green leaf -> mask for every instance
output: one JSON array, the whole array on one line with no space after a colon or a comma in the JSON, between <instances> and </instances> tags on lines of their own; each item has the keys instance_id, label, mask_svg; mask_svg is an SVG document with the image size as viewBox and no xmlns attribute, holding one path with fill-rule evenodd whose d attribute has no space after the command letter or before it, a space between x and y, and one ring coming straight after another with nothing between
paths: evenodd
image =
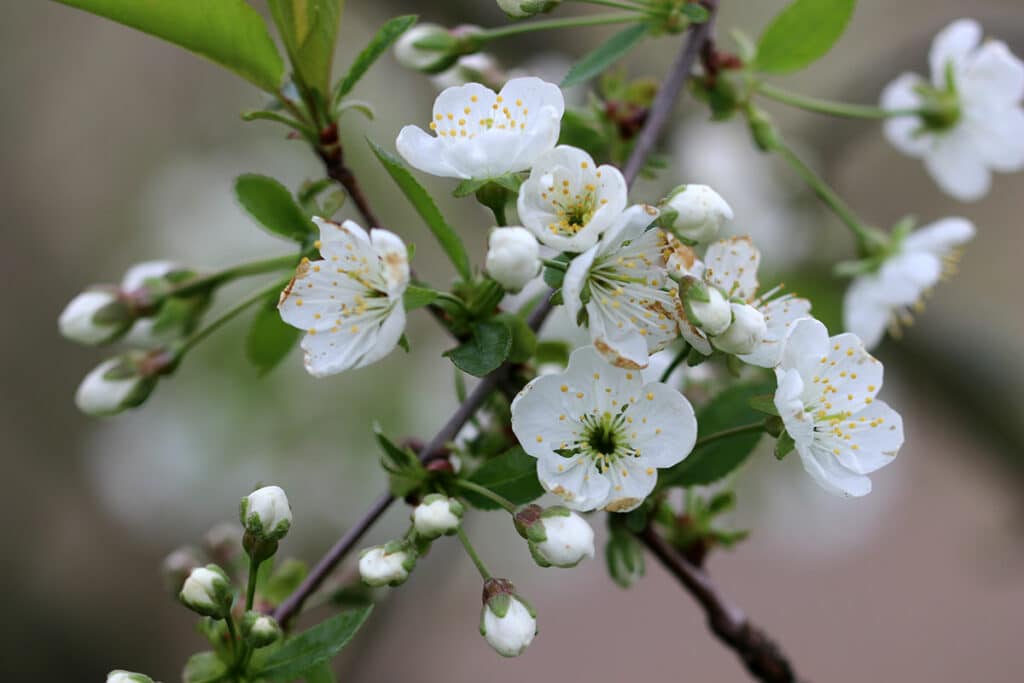
<instances>
[{"instance_id":1,"label":"green leaf","mask_svg":"<svg viewBox=\"0 0 1024 683\"><path fill-rule=\"evenodd\" d=\"M458 235L445 219L428 193L416 180L401 160L386 151L371 140L367 140L379 160L428 226L455 267L460 276L467 281L472 275L469 258L464 245Z\"/></svg>"},{"instance_id":2,"label":"green leaf","mask_svg":"<svg viewBox=\"0 0 1024 683\"><path fill-rule=\"evenodd\" d=\"M544 494L544 490L537 477L537 459L526 454L521 447L517 446L502 454L486 461L468 477L469 481L485 487L517 505L529 503ZM468 491L463 494L469 503L480 509L498 509L499 505L490 499Z\"/></svg>"},{"instance_id":3,"label":"green leaf","mask_svg":"<svg viewBox=\"0 0 1024 683\"><path fill-rule=\"evenodd\" d=\"M716 440L704 446L697 447L686 459L661 473L658 487L703 485L712 483L724 477L744 462L762 438L763 433L744 433ZM773 386L763 383L737 384L723 391L698 412L698 439L721 431L761 420L764 416L752 408L749 403L753 397L771 391Z\"/></svg>"},{"instance_id":4,"label":"green leaf","mask_svg":"<svg viewBox=\"0 0 1024 683\"><path fill-rule=\"evenodd\" d=\"M538 342L535 353L537 364L558 364L564 367L568 364L569 356L571 352L571 348L568 343L560 341L547 340Z\"/></svg>"},{"instance_id":5,"label":"green leaf","mask_svg":"<svg viewBox=\"0 0 1024 683\"><path fill-rule=\"evenodd\" d=\"M244 174L237 178L235 184L235 194L240 204L258 223L272 233L300 243L314 233L315 227L289 192L282 184L272 178L256 174Z\"/></svg>"},{"instance_id":6,"label":"green leaf","mask_svg":"<svg viewBox=\"0 0 1024 683\"><path fill-rule=\"evenodd\" d=\"M226 666L220 659L217 654L211 651L206 651L192 655L186 663L182 676L183 683L211 683L221 680L227 670Z\"/></svg>"},{"instance_id":7,"label":"green leaf","mask_svg":"<svg viewBox=\"0 0 1024 683\"><path fill-rule=\"evenodd\" d=\"M759 41L755 66L758 71L780 74L792 72L805 67L825 55L842 35L854 12L856 0L795 0L778 14L766 28Z\"/></svg>"},{"instance_id":8,"label":"green leaf","mask_svg":"<svg viewBox=\"0 0 1024 683\"><path fill-rule=\"evenodd\" d=\"M247 334L245 348L247 357L257 368L261 376L266 374L280 363L288 354L296 344L301 334L300 330L287 324L281 319L277 306L278 296L275 294L259 309Z\"/></svg>"},{"instance_id":9,"label":"green leaf","mask_svg":"<svg viewBox=\"0 0 1024 683\"><path fill-rule=\"evenodd\" d=\"M505 312L495 316L495 320L501 321L508 327L512 335L512 343L508 358L511 363L525 363L532 357L537 347L537 337L523 316L510 312Z\"/></svg>"},{"instance_id":10,"label":"green leaf","mask_svg":"<svg viewBox=\"0 0 1024 683\"><path fill-rule=\"evenodd\" d=\"M410 285L407 288L403 296L403 304L406 311L408 311L427 306L437 300L441 293L435 290L429 288Z\"/></svg>"},{"instance_id":11,"label":"green leaf","mask_svg":"<svg viewBox=\"0 0 1024 683\"><path fill-rule=\"evenodd\" d=\"M774 394L763 394L752 397L749 402L750 406L756 411L770 415L779 415L778 410L774 402Z\"/></svg>"},{"instance_id":12,"label":"green leaf","mask_svg":"<svg viewBox=\"0 0 1024 683\"><path fill-rule=\"evenodd\" d=\"M483 321L472 325L469 338L465 342L443 354L451 359L458 368L467 373L479 377L486 375L498 368L511 352L513 336L508 326L501 322Z\"/></svg>"},{"instance_id":13,"label":"green leaf","mask_svg":"<svg viewBox=\"0 0 1024 683\"><path fill-rule=\"evenodd\" d=\"M329 92L330 74L338 28L344 0L267 0L272 16L277 26L298 80L307 86L320 92L325 100Z\"/></svg>"},{"instance_id":14,"label":"green leaf","mask_svg":"<svg viewBox=\"0 0 1024 683\"><path fill-rule=\"evenodd\" d=\"M592 156L598 164L608 160L609 141L604 133L597 129L589 116L579 110L567 109L564 113L561 126L559 140L559 145L568 145L582 149Z\"/></svg>"},{"instance_id":15,"label":"green leaf","mask_svg":"<svg viewBox=\"0 0 1024 683\"><path fill-rule=\"evenodd\" d=\"M312 668L304 673L302 677L305 683L336 683L336 677L328 662L324 662Z\"/></svg>"},{"instance_id":16,"label":"green leaf","mask_svg":"<svg viewBox=\"0 0 1024 683\"><path fill-rule=\"evenodd\" d=\"M307 564L294 558L288 558L277 567L273 571L262 585L258 589L260 596L274 605L280 604L298 588L308 573Z\"/></svg>"},{"instance_id":17,"label":"green leaf","mask_svg":"<svg viewBox=\"0 0 1024 683\"><path fill-rule=\"evenodd\" d=\"M163 39L207 58L235 72L262 89L276 94L283 80L284 65L264 22L257 11L243 0L57 0L63 4L96 14Z\"/></svg>"},{"instance_id":18,"label":"green leaf","mask_svg":"<svg viewBox=\"0 0 1024 683\"><path fill-rule=\"evenodd\" d=\"M628 27L617 33L603 44L579 60L569 71L561 84L564 89L582 83L599 74L620 59L642 40L648 31L648 26L644 23L639 23Z\"/></svg>"},{"instance_id":19,"label":"green leaf","mask_svg":"<svg viewBox=\"0 0 1024 683\"><path fill-rule=\"evenodd\" d=\"M791 452L795 449L795 442L788 432L782 432L779 436L775 445L774 454L778 460L782 460Z\"/></svg>"},{"instance_id":20,"label":"green leaf","mask_svg":"<svg viewBox=\"0 0 1024 683\"><path fill-rule=\"evenodd\" d=\"M380 425L375 423L373 427L377 441L384 452L381 458L381 465L388 474L390 492L397 497L403 497L418 489L422 484L426 476L426 472L416 455L406 448L402 448L395 444L384 434Z\"/></svg>"},{"instance_id":21,"label":"green leaf","mask_svg":"<svg viewBox=\"0 0 1024 683\"><path fill-rule=\"evenodd\" d=\"M367 607L342 613L307 630L285 641L283 645L264 661L261 668L253 677L266 679L276 683L285 683L297 679L318 665L328 662L348 643L365 621L374 607Z\"/></svg>"},{"instance_id":22,"label":"green leaf","mask_svg":"<svg viewBox=\"0 0 1024 683\"><path fill-rule=\"evenodd\" d=\"M418 18L414 15L406 15L393 18L384 24L373 37L369 43L360 53L352 63L347 74L339 82L335 90L334 99L335 105L348 94L380 56L385 53L396 40L415 23Z\"/></svg>"}]
</instances>

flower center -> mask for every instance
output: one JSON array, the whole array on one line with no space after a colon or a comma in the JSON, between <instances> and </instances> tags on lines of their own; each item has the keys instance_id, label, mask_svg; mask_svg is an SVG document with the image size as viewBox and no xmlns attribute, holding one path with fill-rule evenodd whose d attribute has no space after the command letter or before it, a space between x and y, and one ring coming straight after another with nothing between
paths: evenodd
<instances>
[{"instance_id":1,"label":"flower center","mask_svg":"<svg viewBox=\"0 0 1024 683\"><path fill-rule=\"evenodd\" d=\"M955 83L955 76L953 70L953 65L950 61L947 65L945 76L945 86L940 89L924 84L918 85L915 89L922 99L922 104L920 118L923 126L918 132L931 132L948 130L956 125L961 117L961 106Z\"/></svg>"},{"instance_id":2,"label":"flower center","mask_svg":"<svg viewBox=\"0 0 1024 683\"><path fill-rule=\"evenodd\" d=\"M617 460L627 457L639 457L639 452L629 444L626 413L629 406L625 405L616 415L606 411L600 414L589 413L579 417L583 427L581 434L571 446L555 451L567 458L582 454L592 460L602 474L606 472Z\"/></svg>"}]
</instances>

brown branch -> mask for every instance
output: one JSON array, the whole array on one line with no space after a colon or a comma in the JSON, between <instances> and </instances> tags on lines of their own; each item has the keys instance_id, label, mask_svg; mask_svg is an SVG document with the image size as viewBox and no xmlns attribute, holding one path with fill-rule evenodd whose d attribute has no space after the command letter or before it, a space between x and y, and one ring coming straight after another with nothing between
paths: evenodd
<instances>
[{"instance_id":1,"label":"brown branch","mask_svg":"<svg viewBox=\"0 0 1024 683\"><path fill-rule=\"evenodd\" d=\"M346 192L356 205L357 209L367 224L366 229L382 226L372 209L355 175L344 162L344 152L340 141L337 121L332 123L320 133L320 145L317 149L318 154L323 162L328 176L342 185Z\"/></svg>"},{"instance_id":2,"label":"brown branch","mask_svg":"<svg viewBox=\"0 0 1024 683\"><path fill-rule=\"evenodd\" d=\"M742 610L721 593L710 577L703 569L687 560L653 528L649 527L639 536L647 547L674 576L704 609L710 629L720 641L735 652L756 679L765 683L797 683L798 679L785 655L771 638L762 630L750 622Z\"/></svg>"}]
</instances>

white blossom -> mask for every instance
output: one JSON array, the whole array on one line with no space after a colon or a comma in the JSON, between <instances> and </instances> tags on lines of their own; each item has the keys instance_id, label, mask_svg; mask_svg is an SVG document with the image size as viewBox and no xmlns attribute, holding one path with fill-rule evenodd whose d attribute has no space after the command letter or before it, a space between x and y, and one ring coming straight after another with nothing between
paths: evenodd
<instances>
[{"instance_id":1,"label":"white blossom","mask_svg":"<svg viewBox=\"0 0 1024 683\"><path fill-rule=\"evenodd\" d=\"M242 499L240 505L240 519L247 533L252 534L258 538L271 541L279 540L285 536L290 528L292 521L292 513L289 501L283 489L278 486L267 486L254 491Z\"/></svg>"},{"instance_id":2,"label":"white blossom","mask_svg":"<svg viewBox=\"0 0 1024 683\"><path fill-rule=\"evenodd\" d=\"M562 498L568 507L582 511L597 509L622 512L634 509L651 493L657 480L657 469L669 467L683 460L693 448L696 436L696 421L692 406L678 391L658 382L644 384L639 371L620 368L608 364L593 347L583 347L572 353L567 370L533 379L512 402L512 428L523 449L538 460L538 478L546 489Z\"/></svg>"},{"instance_id":3,"label":"white blossom","mask_svg":"<svg viewBox=\"0 0 1024 683\"><path fill-rule=\"evenodd\" d=\"M78 387L75 397L76 406L84 413L98 417L114 415L140 404L149 396L156 382L155 378L143 377L139 372L136 361L129 355L108 359L89 372Z\"/></svg>"},{"instance_id":4,"label":"white blossom","mask_svg":"<svg viewBox=\"0 0 1024 683\"><path fill-rule=\"evenodd\" d=\"M858 335L869 349L874 348L881 340L887 328L895 332L912 321L911 309L922 305L923 298L944 276L952 272L959 257L960 247L975 236L975 226L964 218L951 217L927 225L905 236L894 235L894 248L873 271L856 277L846 292L844 303L844 325L847 330Z\"/></svg>"},{"instance_id":5,"label":"white blossom","mask_svg":"<svg viewBox=\"0 0 1024 683\"><path fill-rule=\"evenodd\" d=\"M480 629L481 633L494 650L504 657L514 657L519 655L529 646L537 632L536 618L532 608L515 594L499 594L486 601L482 610Z\"/></svg>"},{"instance_id":6,"label":"white blossom","mask_svg":"<svg viewBox=\"0 0 1024 683\"><path fill-rule=\"evenodd\" d=\"M368 585L376 587L388 585L396 586L402 583L407 579L415 564L416 558L403 543L393 543L386 545L376 546L366 549L361 554L358 567L362 581Z\"/></svg>"},{"instance_id":7,"label":"white blossom","mask_svg":"<svg viewBox=\"0 0 1024 683\"><path fill-rule=\"evenodd\" d=\"M554 147L558 138L564 107L563 95L557 86L533 77L510 79L498 94L477 82L444 90L435 100L430 128L436 135L431 135L418 127L410 125L403 128L396 141L397 150L410 165L426 173L443 177L483 180L529 169L538 157Z\"/></svg>"},{"instance_id":8,"label":"white blossom","mask_svg":"<svg viewBox=\"0 0 1024 683\"><path fill-rule=\"evenodd\" d=\"M498 7L512 18L522 18L532 16L550 11L559 5L562 0L497 0Z\"/></svg>"},{"instance_id":9,"label":"white blossom","mask_svg":"<svg viewBox=\"0 0 1024 683\"><path fill-rule=\"evenodd\" d=\"M441 25L430 23L418 24L407 31L399 38L395 45L394 52L396 60L404 67L429 73L435 73L446 68L455 61L456 57L447 50L440 49L428 49L416 46L421 41L430 40L455 43L450 31Z\"/></svg>"},{"instance_id":10,"label":"white blossom","mask_svg":"<svg viewBox=\"0 0 1024 683\"><path fill-rule=\"evenodd\" d=\"M417 505L412 514L412 519L415 530L421 536L427 539L433 539L446 534L454 533L460 525L464 510L462 504L458 501L441 494L432 494L425 497L421 503Z\"/></svg>"},{"instance_id":11,"label":"white blossom","mask_svg":"<svg viewBox=\"0 0 1024 683\"><path fill-rule=\"evenodd\" d=\"M233 599L232 589L228 578L224 571L215 565L210 564L204 567L199 567L193 570L185 581L179 595L180 600L189 608L203 615L218 619L224 618L230 610Z\"/></svg>"},{"instance_id":12,"label":"white blossom","mask_svg":"<svg viewBox=\"0 0 1024 683\"><path fill-rule=\"evenodd\" d=\"M647 366L649 355L662 349L679 335L678 320L682 314L677 285L668 275L665 256L671 249L665 233L659 229L646 230L658 215L657 208L637 204L621 214L598 243L571 261L565 274L562 290L564 302L571 319L579 325L588 327L594 346L608 362L621 367L641 369Z\"/></svg>"},{"instance_id":13,"label":"white blossom","mask_svg":"<svg viewBox=\"0 0 1024 683\"><path fill-rule=\"evenodd\" d=\"M129 306L120 299L117 289L113 287L94 287L81 292L70 301L59 316L58 325L61 334L70 340L85 344L96 345L108 343L123 335L130 326L134 318Z\"/></svg>"},{"instance_id":14,"label":"white blossom","mask_svg":"<svg viewBox=\"0 0 1024 683\"><path fill-rule=\"evenodd\" d=\"M491 231L485 265L488 275L509 291L518 292L539 273L541 266L538 241L531 232L521 227L498 227Z\"/></svg>"},{"instance_id":15,"label":"white blossom","mask_svg":"<svg viewBox=\"0 0 1024 683\"><path fill-rule=\"evenodd\" d=\"M922 109L925 114L893 117L885 122L884 131L891 144L907 155L923 159L926 168L944 192L963 201L977 200L989 192L991 171L1012 172L1024 169L1024 108L1020 105L1024 94L1024 63L1009 51L1005 43L993 40L982 42L982 28L975 20L960 18L936 35L929 54L931 83L913 73L904 73L886 87L881 96L881 106L887 110Z\"/></svg>"},{"instance_id":16,"label":"white blossom","mask_svg":"<svg viewBox=\"0 0 1024 683\"><path fill-rule=\"evenodd\" d=\"M307 332L300 344L305 352L305 367L310 374L320 377L371 364L381 359L394 349L403 333L406 318L402 298L409 282L410 271L406 246L398 236L386 230L374 228L369 234L352 220L339 224L319 218L313 218L320 229L319 249L322 259L314 261L302 260L292 281L281 295L279 309L283 321Z\"/></svg>"},{"instance_id":17,"label":"white blossom","mask_svg":"<svg viewBox=\"0 0 1024 683\"><path fill-rule=\"evenodd\" d=\"M125 670L115 670L108 673L105 683L153 683L153 679L141 673L130 672Z\"/></svg>"},{"instance_id":18,"label":"white blossom","mask_svg":"<svg viewBox=\"0 0 1024 683\"><path fill-rule=\"evenodd\" d=\"M536 160L529 177L521 186L517 203L518 214L523 225L534 233L540 242L559 251L582 252L592 247L604 231L608 230L626 207L628 190L625 179L618 169L610 165L597 166L585 151L566 145L559 145Z\"/></svg>"},{"instance_id":19,"label":"white blossom","mask_svg":"<svg viewBox=\"0 0 1024 683\"><path fill-rule=\"evenodd\" d=\"M676 188L667 198L662 210L672 221L672 230L676 236L683 238L693 243L707 243L717 237L723 225L733 219L733 211L727 202L709 186L697 184L688 184Z\"/></svg>"},{"instance_id":20,"label":"white blossom","mask_svg":"<svg viewBox=\"0 0 1024 683\"><path fill-rule=\"evenodd\" d=\"M713 344L719 349L727 353L741 356L753 353L763 339L767 331L767 325L764 315L756 308L747 304L731 303L732 322L723 333L712 337Z\"/></svg>"},{"instance_id":21,"label":"white blossom","mask_svg":"<svg viewBox=\"0 0 1024 683\"><path fill-rule=\"evenodd\" d=\"M535 542L531 540L531 549L536 557L544 564L565 568L574 567L585 558L593 558L595 554L593 529L581 516L563 507L546 508L542 514L539 523L543 531L544 540Z\"/></svg>"},{"instance_id":22,"label":"white blossom","mask_svg":"<svg viewBox=\"0 0 1024 683\"><path fill-rule=\"evenodd\" d=\"M829 338L826 328L817 320L806 318L797 322L785 342L779 366L775 369L778 385L774 402L788 434L793 440L805 469L815 481L829 492L849 496L863 496L871 491L871 481L866 475L890 463L896 455L904 440L901 416L876 397L882 385L884 367L866 351L858 336L847 333Z\"/></svg>"}]
</instances>

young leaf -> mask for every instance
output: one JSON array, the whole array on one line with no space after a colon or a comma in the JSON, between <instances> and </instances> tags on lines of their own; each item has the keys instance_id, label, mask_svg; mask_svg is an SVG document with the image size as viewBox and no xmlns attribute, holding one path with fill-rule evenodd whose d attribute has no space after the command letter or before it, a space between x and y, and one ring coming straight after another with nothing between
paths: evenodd
<instances>
[{"instance_id":1,"label":"young leaf","mask_svg":"<svg viewBox=\"0 0 1024 683\"><path fill-rule=\"evenodd\" d=\"M766 28L759 41L755 66L758 71L780 74L792 72L805 67L825 55L842 35L855 9L856 0L795 0L778 14Z\"/></svg>"},{"instance_id":2,"label":"young leaf","mask_svg":"<svg viewBox=\"0 0 1024 683\"><path fill-rule=\"evenodd\" d=\"M659 487L701 485L713 483L731 472L744 462L764 435L757 432L748 432L714 441L704 446L698 447L684 460L660 474ZM750 399L771 390L771 385L758 383L735 385L723 391L698 412L698 438L763 419L763 415L750 406Z\"/></svg>"},{"instance_id":3,"label":"young leaf","mask_svg":"<svg viewBox=\"0 0 1024 683\"><path fill-rule=\"evenodd\" d=\"M384 24L377 32L366 47L359 54L352 63L347 74L339 82L336 88L333 99L336 105L347 95L381 55L385 53L396 40L415 23L418 18L414 15L406 15L393 18Z\"/></svg>"},{"instance_id":4,"label":"young leaf","mask_svg":"<svg viewBox=\"0 0 1024 683\"><path fill-rule=\"evenodd\" d=\"M408 311L430 305L439 297L440 293L432 289L410 285L407 288L403 296L403 304L406 311Z\"/></svg>"},{"instance_id":5,"label":"young leaf","mask_svg":"<svg viewBox=\"0 0 1024 683\"><path fill-rule=\"evenodd\" d=\"M642 22L628 27L617 33L603 44L579 60L569 71L560 86L566 88L580 84L599 74L620 59L642 40L648 31L648 26Z\"/></svg>"},{"instance_id":6,"label":"young leaf","mask_svg":"<svg viewBox=\"0 0 1024 683\"><path fill-rule=\"evenodd\" d=\"M293 558L288 558L278 567L274 568L272 572L259 588L259 592L262 598L274 605L280 604L297 589L308 573L308 566L303 562Z\"/></svg>"},{"instance_id":7,"label":"young leaf","mask_svg":"<svg viewBox=\"0 0 1024 683\"><path fill-rule=\"evenodd\" d=\"M257 11L243 0L57 0L63 4L99 15L165 40L205 57L235 72L267 92L276 93L283 80L284 65L264 22Z\"/></svg>"},{"instance_id":8,"label":"young leaf","mask_svg":"<svg viewBox=\"0 0 1024 683\"><path fill-rule=\"evenodd\" d=\"M301 331L283 322L277 309L277 295L275 294L259 309L248 332L245 347L247 357L257 368L261 376L266 374L280 363L294 347L299 338Z\"/></svg>"},{"instance_id":9,"label":"young leaf","mask_svg":"<svg viewBox=\"0 0 1024 683\"><path fill-rule=\"evenodd\" d=\"M336 678L328 662L324 662L303 673L302 678L305 683L336 683Z\"/></svg>"},{"instance_id":10,"label":"young leaf","mask_svg":"<svg viewBox=\"0 0 1024 683\"><path fill-rule=\"evenodd\" d=\"M228 668L213 651L206 651L193 654L186 663L182 676L183 683L212 683L223 680Z\"/></svg>"},{"instance_id":11,"label":"young leaf","mask_svg":"<svg viewBox=\"0 0 1024 683\"><path fill-rule=\"evenodd\" d=\"M764 394L762 395L753 396L750 400L750 407L757 411L769 415L778 415L778 410L774 403L774 394Z\"/></svg>"},{"instance_id":12,"label":"young leaf","mask_svg":"<svg viewBox=\"0 0 1024 683\"><path fill-rule=\"evenodd\" d=\"M537 340L536 335L527 323L523 316L510 312L506 312L495 316L496 320L503 322L509 329L512 335L512 343L508 358L511 363L525 363L532 357L537 347Z\"/></svg>"},{"instance_id":13,"label":"young leaf","mask_svg":"<svg viewBox=\"0 0 1024 683\"><path fill-rule=\"evenodd\" d=\"M289 639L263 662L259 671L252 676L257 679L266 679L275 683L285 683L299 678L315 667L329 661L349 642L368 617L374 607L367 607L342 613L307 630Z\"/></svg>"},{"instance_id":14,"label":"young leaf","mask_svg":"<svg viewBox=\"0 0 1024 683\"><path fill-rule=\"evenodd\" d=\"M297 77L303 84L320 92L325 100L329 93L330 73L339 23L344 0L268 0L268 4Z\"/></svg>"},{"instance_id":15,"label":"young leaf","mask_svg":"<svg viewBox=\"0 0 1024 683\"><path fill-rule=\"evenodd\" d=\"M485 487L518 505L528 503L543 495L544 490L537 478L537 460L524 452L521 447L517 446L502 454L485 462L468 477L469 481ZM465 492L465 497L469 503L480 509L498 509L498 504L488 498L472 492Z\"/></svg>"},{"instance_id":16,"label":"young leaf","mask_svg":"<svg viewBox=\"0 0 1024 683\"><path fill-rule=\"evenodd\" d=\"M479 377L486 375L498 368L511 352L513 336L508 326L502 322L486 321L472 325L470 336L465 342L443 354L451 359L458 368L467 373Z\"/></svg>"},{"instance_id":17,"label":"young leaf","mask_svg":"<svg viewBox=\"0 0 1024 683\"><path fill-rule=\"evenodd\" d=\"M468 281L472 275L469 258L464 245L458 235L445 219L428 193L416 180L411 173L399 159L386 151L371 140L367 140L379 160L431 230L462 278Z\"/></svg>"},{"instance_id":18,"label":"young leaf","mask_svg":"<svg viewBox=\"0 0 1024 683\"><path fill-rule=\"evenodd\" d=\"M237 178L235 184L235 194L240 204L257 222L272 233L301 243L314 232L315 227L285 187L273 178L256 174L244 174Z\"/></svg>"}]
</instances>

